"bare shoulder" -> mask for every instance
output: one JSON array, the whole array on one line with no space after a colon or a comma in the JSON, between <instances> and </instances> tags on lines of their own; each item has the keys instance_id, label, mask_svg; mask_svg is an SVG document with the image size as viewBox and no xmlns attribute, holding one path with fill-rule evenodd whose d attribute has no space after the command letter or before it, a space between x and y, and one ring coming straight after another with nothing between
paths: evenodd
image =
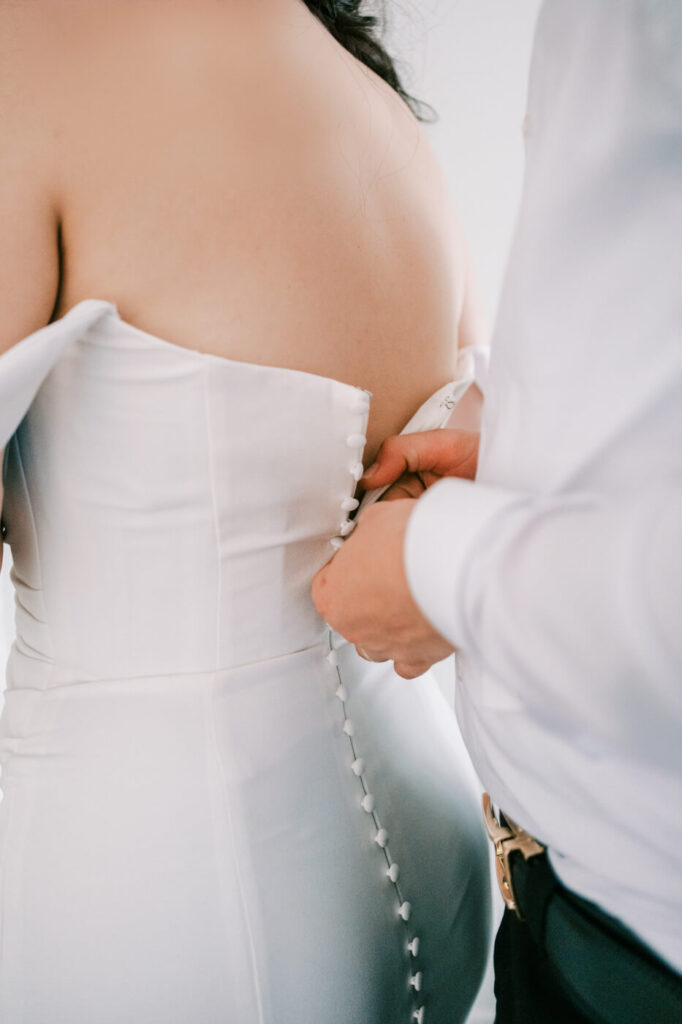
<instances>
[{"instance_id":1,"label":"bare shoulder","mask_svg":"<svg viewBox=\"0 0 682 1024\"><path fill-rule=\"evenodd\" d=\"M2 226L0 243L0 354L27 334L48 322L55 300L58 284L58 265L56 184L49 158L51 128L44 103L47 85L41 72L40 54L47 41L46 27L40 16L47 4L31 1L1 0L0 5L0 222Z\"/></svg>"}]
</instances>

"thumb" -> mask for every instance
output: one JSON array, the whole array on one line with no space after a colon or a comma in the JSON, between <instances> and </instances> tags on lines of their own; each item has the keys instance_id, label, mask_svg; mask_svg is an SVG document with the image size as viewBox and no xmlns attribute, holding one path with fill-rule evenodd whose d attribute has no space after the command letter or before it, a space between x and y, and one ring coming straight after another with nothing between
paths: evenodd
<instances>
[{"instance_id":1,"label":"thumb","mask_svg":"<svg viewBox=\"0 0 682 1024\"><path fill-rule=\"evenodd\" d=\"M381 445L375 461L365 472L358 483L366 490L390 485L406 472L415 473L431 473L437 476L450 476L471 479L475 477L480 436L477 432L446 428L389 437Z\"/></svg>"}]
</instances>

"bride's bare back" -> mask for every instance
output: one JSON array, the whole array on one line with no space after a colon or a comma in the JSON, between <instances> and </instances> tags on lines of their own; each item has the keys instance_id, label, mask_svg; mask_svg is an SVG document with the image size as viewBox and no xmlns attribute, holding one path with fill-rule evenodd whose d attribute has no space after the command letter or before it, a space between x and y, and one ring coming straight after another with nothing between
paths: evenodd
<instances>
[{"instance_id":1,"label":"bride's bare back","mask_svg":"<svg viewBox=\"0 0 682 1024\"><path fill-rule=\"evenodd\" d=\"M0 215L4 227L0 259L0 351L87 297L115 301L123 319L174 343L241 360L308 370L368 388L374 395L366 458L371 459L383 437L400 429L420 402L451 376L464 294L465 265L442 179L421 128L400 97L345 51L299 0L30 0L0 4Z\"/></svg>"}]
</instances>

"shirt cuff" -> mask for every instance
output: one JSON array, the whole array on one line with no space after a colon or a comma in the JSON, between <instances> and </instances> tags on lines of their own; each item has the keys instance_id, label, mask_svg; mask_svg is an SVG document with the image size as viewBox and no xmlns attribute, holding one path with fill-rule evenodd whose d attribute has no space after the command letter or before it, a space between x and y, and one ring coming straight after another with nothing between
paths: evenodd
<instances>
[{"instance_id":1,"label":"shirt cuff","mask_svg":"<svg viewBox=\"0 0 682 1024\"><path fill-rule=\"evenodd\" d=\"M473 554L478 539L501 510L518 502L519 496L515 492L458 479L443 479L428 489L416 503L408 521L404 546L405 571L412 595L423 613L439 633L458 649L465 646L466 633L464 588L467 562Z\"/></svg>"}]
</instances>

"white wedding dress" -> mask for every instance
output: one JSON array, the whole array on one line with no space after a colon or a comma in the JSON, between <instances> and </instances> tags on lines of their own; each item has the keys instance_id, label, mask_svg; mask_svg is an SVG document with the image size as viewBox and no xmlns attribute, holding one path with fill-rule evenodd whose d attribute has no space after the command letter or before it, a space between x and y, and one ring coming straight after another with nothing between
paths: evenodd
<instances>
[{"instance_id":1,"label":"white wedding dress","mask_svg":"<svg viewBox=\"0 0 682 1024\"><path fill-rule=\"evenodd\" d=\"M454 1024L465 1019L485 965L488 937L488 871L477 798L451 713L430 674L412 683L395 676L391 663L369 664L319 618L310 598L311 579L349 531L370 400L368 391L312 373L240 362L183 348L124 323L111 302L88 299L0 356L0 447L6 443L4 517L12 558L17 618L0 733L3 800L0 806L0 1019L3 1024ZM409 429L441 426L465 384L465 375L424 404Z\"/></svg>"}]
</instances>

